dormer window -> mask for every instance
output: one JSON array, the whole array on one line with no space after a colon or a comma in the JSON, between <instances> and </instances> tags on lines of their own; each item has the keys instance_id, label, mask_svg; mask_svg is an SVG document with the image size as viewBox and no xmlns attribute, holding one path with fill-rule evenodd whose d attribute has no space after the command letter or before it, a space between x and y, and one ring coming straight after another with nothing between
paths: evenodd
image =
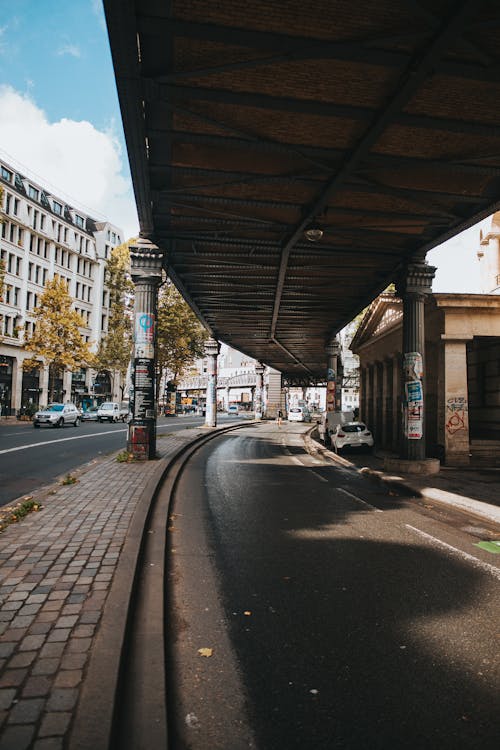
<instances>
[{"instance_id":1,"label":"dormer window","mask_svg":"<svg viewBox=\"0 0 500 750\"><path fill-rule=\"evenodd\" d=\"M28 197L34 200L39 200L39 191L31 185L29 185L28 188Z\"/></svg>"},{"instance_id":2,"label":"dormer window","mask_svg":"<svg viewBox=\"0 0 500 750\"><path fill-rule=\"evenodd\" d=\"M1 168L1 178L6 181L11 182L12 182L12 172L11 172L3 166Z\"/></svg>"},{"instance_id":3,"label":"dormer window","mask_svg":"<svg viewBox=\"0 0 500 750\"><path fill-rule=\"evenodd\" d=\"M53 201L53 212L58 215L62 215L63 205L55 201Z\"/></svg>"},{"instance_id":4,"label":"dormer window","mask_svg":"<svg viewBox=\"0 0 500 750\"><path fill-rule=\"evenodd\" d=\"M82 217L77 214L75 214L75 224L80 227L83 228L84 228L84 221L83 217Z\"/></svg>"}]
</instances>

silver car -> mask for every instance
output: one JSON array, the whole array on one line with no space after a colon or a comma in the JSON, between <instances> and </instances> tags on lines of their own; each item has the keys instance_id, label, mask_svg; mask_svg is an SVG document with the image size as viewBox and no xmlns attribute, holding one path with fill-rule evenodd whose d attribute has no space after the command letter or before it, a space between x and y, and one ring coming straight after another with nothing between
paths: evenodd
<instances>
[{"instance_id":1,"label":"silver car","mask_svg":"<svg viewBox=\"0 0 500 750\"><path fill-rule=\"evenodd\" d=\"M52 403L45 408L35 413L33 420L33 427L38 428L43 424L55 427L63 427L67 424L71 424L75 427L78 426L80 419L80 414L76 406L72 404Z\"/></svg>"}]
</instances>

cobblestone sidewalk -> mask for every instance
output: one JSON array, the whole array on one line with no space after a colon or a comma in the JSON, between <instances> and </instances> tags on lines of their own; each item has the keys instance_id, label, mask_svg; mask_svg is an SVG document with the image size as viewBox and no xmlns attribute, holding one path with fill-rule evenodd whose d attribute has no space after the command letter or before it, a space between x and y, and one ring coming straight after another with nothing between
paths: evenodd
<instances>
[{"instance_id":1,"label":"cobblestone sidewalk","mask_svg":"<svg viewBox=\"0 0 500 750\"><path fill-rule=\"evenodd\" d=\"M69 735L93 642L134 510L149 478L158 466L158 462L118 463L114 455L83 471L75 484L58 486L35 495L43 507L40 511L31 513L21 521L7 526L0 536L0 750L62 750ZM158 440L158 452L163 460L203 432L195 427Z\"/></svg>"}]
</instances>

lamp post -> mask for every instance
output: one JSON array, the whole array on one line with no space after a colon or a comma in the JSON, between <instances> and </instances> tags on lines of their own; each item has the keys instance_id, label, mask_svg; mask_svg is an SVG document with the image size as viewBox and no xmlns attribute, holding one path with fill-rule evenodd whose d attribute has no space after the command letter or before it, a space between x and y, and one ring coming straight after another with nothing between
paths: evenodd
<instances>
[{"instance_id":1,"label":"lamp post","mask_svg":"<svg viewBox=\"0 0 500 750\"><path fill-rule=\"evenodd\" d=\"M155 378L157 306L158 288L161 283L164 255L158 247L145 238L140 238L135 245L130 246L131 274L135 289L134 314L134 347L131 366L131 403L132 419L129 426L127 449L137 460L155 459L156 455L156 422L157 416Z\"/></svg>"}]
</instances>

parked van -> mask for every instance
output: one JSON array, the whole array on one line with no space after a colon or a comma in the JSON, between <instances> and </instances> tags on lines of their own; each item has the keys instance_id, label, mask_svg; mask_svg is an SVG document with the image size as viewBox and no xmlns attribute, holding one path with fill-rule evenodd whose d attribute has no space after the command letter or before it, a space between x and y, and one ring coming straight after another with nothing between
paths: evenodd
<instances>
[{"instance_id":1,"label":"parked van","mask_svg":"<svg viewBox=\"0 0 500 750\"><path fill-rule=\"evenodd\" d=\"M354 421L354 415L352 411L344 411L340 412L330 411L324 411L321 417L321 420L318 425L318 431L320 439L327 446L331 444L331 436L337 425Z\"/></svg>"},{"instance_id":2,"label":"parked van","mask_svg":"<svg viewBox=\"0 0 500 750\"><path fill-rule=\"evenodd\" d=\"M289 409L288 414L288 421L311 422L311 414L309 410L306 406L294 406Z\"/></svg>"},{"instance_id":3,"label":"parked van","mask_svg":"<svg viewBox=\"0 0 500 750\"><path fill-rule=\"evenodd\" d=\"M99 405L97 412L97 420L100 422L104 421L115 422L121 421L123 422L127 421L129 413L129 408L127 404L123 404L121 405L116 402L104 402Z\"/></svg>"}]
</instances>

